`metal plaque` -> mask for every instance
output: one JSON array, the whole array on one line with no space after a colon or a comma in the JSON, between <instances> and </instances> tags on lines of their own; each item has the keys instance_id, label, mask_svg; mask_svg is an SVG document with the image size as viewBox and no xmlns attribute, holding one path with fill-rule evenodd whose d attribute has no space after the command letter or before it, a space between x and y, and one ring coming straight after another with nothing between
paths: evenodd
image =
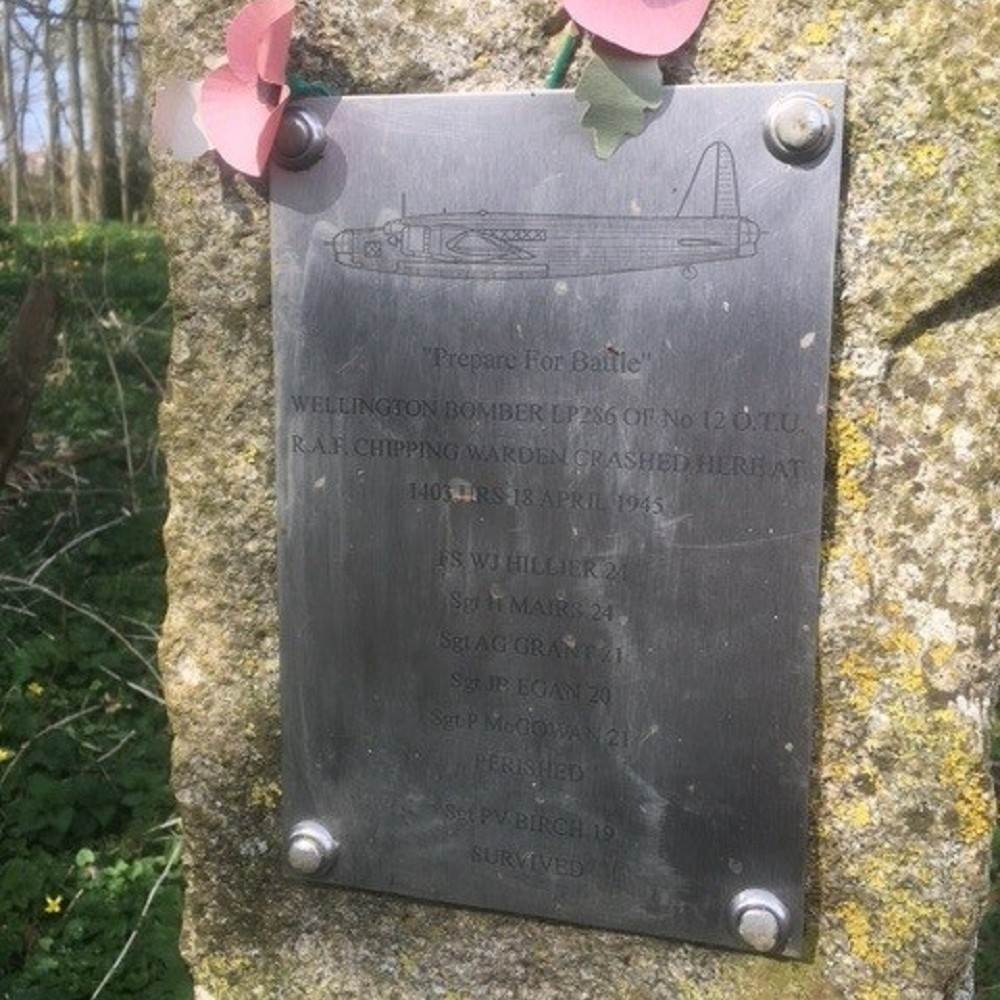
<instances>
[{"instance_id":1,"label":"metal plaque","mask_svg":"<svg viewBox=\"0 0 1000 1000\"><path fill-rule=\"evenodd\" d=\"M272 169L285 816L289 872L315 881L776 954L802 953L824 435L844 93L839 83L668 88L662 110L607 162L595 158L571 93L371 97L307 102L328 136L322 158L306 170Z\"/></svg>"}]
</instances>

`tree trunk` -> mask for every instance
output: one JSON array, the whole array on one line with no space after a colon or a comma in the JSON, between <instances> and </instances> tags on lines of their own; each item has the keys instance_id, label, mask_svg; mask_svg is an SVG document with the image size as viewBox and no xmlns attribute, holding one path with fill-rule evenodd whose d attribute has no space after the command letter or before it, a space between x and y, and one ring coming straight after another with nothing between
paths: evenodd
<instances>
[{"instance_id":1,"label":"tree trunk","mask_svg":"<svg viewBox=\"0 0 1000 1000\"><path fill-rule=\"evenodd\" d=\"M106 71L99 18L101 6L98 0L88 0L86 20L83 25L84 33L83 53L86 83L86 104L90 145L90 201L92 218L103 219L107 217L108 199L107 170L108 164L105 137L108 129L104 114L106 103L103 93L106 82Z\"/></svg>"},{"instance_id":2,"label":"tree trunk","mask_svg":"<svg viewBox=\"0 0 1000 1000\"><path fill-rule=\"evenodd\" d=\"M149 123L145 111L145 83L143 70L142 51L135 29L139 15L137 0L119 0L121 14L130 31L123 35L126 72L132 91L125 91L125 112L129 154L128 161L129 210L134 215L142 210L148 199L151 167L148 148L149 140Z\"/></svg>"},{"instance_id":3,"label":"tree trunk","mask_svg":"<svg viewBox=\"0 0 1000 1000\"><path fill-rule=\"evenodd\" d=\"M112 26L113 48L113 105L116 128L118 179L121 217L127 222L131 214L129 185L130 163L130 138L127 125L125 104L126 96L125 39L126 28L123 16L124 12L121 0L111 0L111 10L116 23Z\"/></svg>"},{"instance_id":4,"label":"tree trunk","mask_svg":"<svg viewBox=\"0 0 1000 1000\"><path fill-rule=\"evenodd\" d=\"M31 283L9 334L5 356L0 362L0 487L4 483L6 476L20 448L32 403L40 391L55 345L58 311L57 298L51 285L41 279Z\"/></svg>"},{"instance_id":5,"label":"tree trunk","mask_svg":"<svg viewBox=\"0 0 1000 1000\"><path fill-rule=\"evenodd\" d=\"M87 84L87 104L89 121L92 198L95 218L116 217L120 211L119 183L115 139L114 80L111 39L112 31L112 9L108 0L89 0L85 32L84 56Z\"/></svg>"},{"instance_id":6,"label":"tree trunk","mask_svg":"<svg viewBox=\"0 0 1000 1000\"><path fill-rule=\"evenodd\" d=\"M70 134L70 205L71 217L74 222L83 221L88 215L85 195L87 188L87 167L85 122L80 69L81 56L79 22L80 4L75 0L71 0L66 9L66 51L68 90L68 119Z\"/></svg>"},{"instance_id":7,"label":"tree trunk","mask_svg":"<svg viewBox=\"0 0 1000 1000\"><path fill-rule=\"evenodd\" d=\"M43 71L45 79L48 152L46 167L48 185L50 218L55 219L62 217L62 194L65 182L65 177L60 118L60 105L58 75L58 59L52 17L45 17L43 24Z\"/></svg>"},{"instance_id":8,"label":"tree trunk","mask_svg":"<svg viewBox=\"0 0 1000 1000\"><path fill-rule=\"evenodd\" d=\"M15 86L12 55L12 25L13 9L11 3L4 3L0 15L0 80L0 124L2 128L6 159L10 221L17 223L21 215L23 192L23 163L15 99Z\"/></svg>"}]
</instances>

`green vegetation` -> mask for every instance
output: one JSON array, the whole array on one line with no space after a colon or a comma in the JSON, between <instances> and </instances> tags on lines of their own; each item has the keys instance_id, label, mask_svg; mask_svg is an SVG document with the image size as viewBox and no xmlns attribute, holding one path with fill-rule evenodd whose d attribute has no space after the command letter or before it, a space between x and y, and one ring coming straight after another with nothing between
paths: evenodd
<instances>
[{"instance_id":1,"label":"green vegetation","mask_svg":"<svg viewBox=\"0 0 1000 1000\"><path fill-rule=\"evenodd\" d=\"M182 892L178 827L168 783L169 733L155 669L155 635L164 610L164 558L160 538L166 503L162 463L156 449L156 415L169 347L164 251L153 231L126 226L56 224L0 228L0 331L6 330L29 278L45 267L58 286L63 303L60 342L42 395L36 404L22 454L0 494L0 998L7 1000L83 1000L87 998L169 1000L191 997L192 987L177 947Z\"/></svg>"},{"instance_id":2,"label":"green vegetation","mask_svg":"<svg viewBox=\"0 0 1000 1000\"><path fill-rule=\"evenodd\" d=\"M1000 1000L1000 828L996 828L993 835L992 852L990 908L980 927L978 951L976 957L975 975L977 1000ZM1000 767L1000 714L995 714L993 725L992 754L995 787Z\"/></svg>"}]
</instances>

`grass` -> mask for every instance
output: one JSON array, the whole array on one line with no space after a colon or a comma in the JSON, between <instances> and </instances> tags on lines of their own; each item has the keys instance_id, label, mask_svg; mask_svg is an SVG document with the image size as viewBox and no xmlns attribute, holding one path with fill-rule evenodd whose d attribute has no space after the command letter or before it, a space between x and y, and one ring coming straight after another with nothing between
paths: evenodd
<instances>
[{"instance_id":1,"label":"grass","mask_svg":"<svg viewBox=\"0 0 1000 1000\"><path fill-rule=\"evenodd\" d=\"M0 331L6 329L29 277L45 267L59 288L63 304L62 334L45 389L35 406L25 447L0 497L0 998L7 1000L126 1000L187 1000L193 991L177 946L182 892L178 855L180 832L169 787L169 731L155 666L155 640L165 601L161 529L166 503L163 467L156 448L156 413L169 349L166 272L163 248L154 231L125 225L55 225L0 228Z\"/></svg>"}]
</instances>

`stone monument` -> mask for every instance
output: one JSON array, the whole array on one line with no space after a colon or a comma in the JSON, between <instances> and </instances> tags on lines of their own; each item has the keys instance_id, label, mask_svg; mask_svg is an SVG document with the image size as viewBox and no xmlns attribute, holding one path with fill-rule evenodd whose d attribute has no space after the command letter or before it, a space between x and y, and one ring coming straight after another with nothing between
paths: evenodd
<instances>
[{"instance_id":1,"label":"stone monument","mask_svg":"<svg viewBox=\"0 0 1000 1000\"><path fill-rule=\"evenodd\" d=\"M287 879L281 810L275 438L268 191L205 158L192 165L157 161L157 214L171 250L176 331L162 428L172 496L167 531L170 602L160 655L174 732L174 782L185 825L188 884L184 947L201 999L299 997L716 997L952 1000L963 995L985 894L994 807L987 769L990 699L995 679L996 488L1000 225L994 197L998 123L991 117L1000 16L986 0L955 11L912 0L892 9L865 2L776 10L717 0L699 37L663 64L669 81L692 83L843 78L848 86L840 260L828 426L806 936L802 960L789 961L331 886L304 886ZM551 56L544 28L552 7L539 3L340 5L334 10L312 1L300 3L291 67L349 92L504 91L538 86ZM200 75L202 60L220 53L227 10L209 15L201 5L150 0L143 12L152 79Z\"/></svg>"}]
</instances>

